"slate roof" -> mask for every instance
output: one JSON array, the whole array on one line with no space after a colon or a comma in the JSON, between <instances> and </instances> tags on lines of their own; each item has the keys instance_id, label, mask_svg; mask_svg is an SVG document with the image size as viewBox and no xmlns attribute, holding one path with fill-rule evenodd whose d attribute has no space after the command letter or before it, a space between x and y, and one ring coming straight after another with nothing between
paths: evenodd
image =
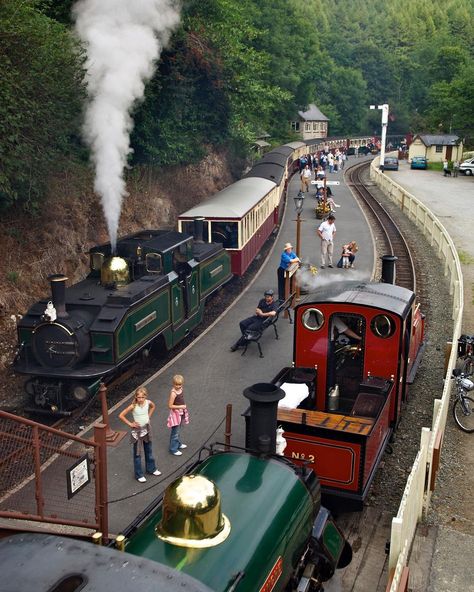
<instances>
[{"instance_id":1,"label":"slate roof","mask_svg":"<svg viewBox=\"0 0 474 592\"><path fill-rule=\"evenodd\" d=\"M299 111L298 113L301 118L306 121L330 121L314 104L310 104L308 110L303 112L304 111Z\"/></svg>"},{"instance_id":2,"label":"slate roof","mask_svg":"<svg viewBox=\"0 0 474 592\"><path fill-rule=\"evenodd\" d=\"M417 134L414 139L419 138L427 147L435 145L445 145L450 146L459 144L460 139L457 135L449 134L436 134L438 135L430 134Z\"/></svg>"}]
</instances>

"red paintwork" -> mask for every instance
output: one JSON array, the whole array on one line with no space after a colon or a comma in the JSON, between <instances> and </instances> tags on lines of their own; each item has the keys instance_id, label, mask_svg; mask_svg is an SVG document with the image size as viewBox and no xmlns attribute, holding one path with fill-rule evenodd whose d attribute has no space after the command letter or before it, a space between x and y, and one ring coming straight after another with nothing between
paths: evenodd
<instances>
[{"instance_id":1,"label":"red paintwork","mask_svg":"<svg viewBox=\"0 0 474 592\"><path fill-rule=\"evenodd\" d=\"M371 307L367 307L345 303L318 303L317 307L324 315L327 320L335 313L343 314L348 313L360 315L365 319L365 333L363 337L364 356L363 377L369 375L395 380L395 384L399 384L400 372L398 354L398 350L400 346L402 321L396 315L390 315L396 326L396 330L392 336L386 339L382 339L374 335L370 330L370 324L373 318L379 314L385 314L385 310ZM328 334L330 323L326 322L322 328L316 333L305 328L301 322L301 318L306 309L314 307L314 303L298 307L295 325L297 329L297 337L295 341L295 352L294 359L296 367L318 367L318 374L316 404L317 410L326 411L327 375L327 354L330 340ZM390 411L390 419L393 423L398 419L403 391L391 402ZM403 382L400 386L403 390Z\"/></svg>"},{"instance_id":2,"label":"red paintwork","mask_svg":"<svg viewBox=\"0 0 474 592\"><path fill-rule=\"evenodd\" d=\"M227 250L231 255L231 270L234 275L243 275L258 253L273 230L275 224L274 219L274 214L272 211L266 220L252 237L241 250Z\"/></svg>"},{"instance_id":3,"label":"red paintwork","mask_svg":"<svg viewBox=\"0 0 474 592\"><path fill-rule=\"evenodd\" d=\"M285 456L297 464L309 461L309 467L315 469L322 485L355 492L358 488L361 454L361 445L349 442L336 442L330 438L329 433L327 438L297 433L297 424L292 424L291 431L285 431L284 436L287 441L287 446L284 452ZM289 424L285 424L285 430Z\"/></svg>"}]
</instances>

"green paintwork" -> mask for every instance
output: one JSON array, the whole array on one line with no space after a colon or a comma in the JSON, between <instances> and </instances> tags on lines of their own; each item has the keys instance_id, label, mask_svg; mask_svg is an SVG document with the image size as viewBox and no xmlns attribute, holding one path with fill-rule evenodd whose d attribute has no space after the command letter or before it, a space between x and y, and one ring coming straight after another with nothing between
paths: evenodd
<instances>
[{"instance_id":1,"label":"green paintwork","mask_svg":"<svg viewBox=\"0 0 474 592\"><path fill-rule=\"evenodd\" d=\"M327 550L336 562L339 558L345 543L345 541L340 533L334 524L329 520L324 527L323 536L323 542Z\"/></svg>"},{"instance_id":2,"label":"green paintwork","mask_svg":"<svg viewBox=\"0 0 474 592\"><path fill-rule=\"evenodd\" d=\"M184 304L183 299L182 290L179 284L175 283L171 288L171 318L173 326L179 324L182 320L184 316Z\"/></svg>"},{"instance_id":3,"label":"green paintwork","mask_svg":"<svg viewBox=\"0 0 474 592\"><path fill-rule=\"evenodd\" d=\"M144 303L130 310L120 325L115 335L116 353L116 360L118 361L154 336L158 335L162 329L166 327L169 322L169 311L170 307L169 298L169 290L166 288L156 295L155 295ZM147 323L141 328L136 327L137 323L156 313L156 318Z\"/></svg>"},{"instance_id":4,"label":"green paintwork","mask_svg":"<svg viewBox=\"0 0 474 592\"><path fill-rule=\"evenodd\" d=\"M160 540L155 534L155 526L161 518L161 511L144 523L128 542L126 550L133 554L146 557L187 573L204 583L216 592L223 592L228 589L231 576L243 570L245 576L234 589L238 592L258 592L279 557L283 559L283 572L273 589L274 592L283 591L294 566L292 562L298 560L310 536L314 518L311 497L306 488L290 467L276 460L266 460L246 454L221 453L208 458L195 472L206 476L216 483L221 493L222 510L232 523L229 537L222 544L206 549L188 549L171 545Z\"/></svg>"},{"instance_id":5,"label":"green paintwork","mask_svg":"<svg viewBox=\"0 0 474 592\"><path fill-rule=\"evenodd\" d=\"M103 349L105 351L98 351L92 352L92 359L94 363L113 364L114 360L113 334L109 333L91 333L91 344L93 348Z\"/></svg>"},{"instance_id":6,"label":"green paintwork","mask_svg":"<svg viewBox=\"0 0 474 592\"><path fill-rule=\"evenodd\" d=\"M201 298L212 292L217 286L221 285L231 277L231 262L229 254L225 251L223 251L214 258L208 261L206 261L201 265L200 272ZM218 269L220 265L223 268L217 273L215 273Z\"/></svg>"}]
</instances>

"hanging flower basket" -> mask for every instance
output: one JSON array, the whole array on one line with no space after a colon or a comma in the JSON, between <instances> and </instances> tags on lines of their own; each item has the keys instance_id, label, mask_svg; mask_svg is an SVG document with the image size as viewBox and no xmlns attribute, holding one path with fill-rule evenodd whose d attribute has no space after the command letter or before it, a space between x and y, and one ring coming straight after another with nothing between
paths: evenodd
<instances>
[{"instance_id":1,"label":"hanging flower basket","mask_svg":"<svg viewBox=\"0 0 474 592\"><path fill-rule=\"evenodd\" d=\"M317 205L315 210L316 214L316 218L318 219L322 219L323 218L331 212L331 208L329 204L327 203L322 203Z\"/></svg>"}]
</instances>

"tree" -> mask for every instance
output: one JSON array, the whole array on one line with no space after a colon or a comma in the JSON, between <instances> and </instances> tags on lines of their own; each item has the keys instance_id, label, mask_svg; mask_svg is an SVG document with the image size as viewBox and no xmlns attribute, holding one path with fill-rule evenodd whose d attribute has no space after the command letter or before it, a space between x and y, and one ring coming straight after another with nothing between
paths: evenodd
<instances>
[{"instance_id":1,"label":"tree","mask_svg":"<svg viewBox=\"0 0 474 592\"><path fill-rule=\"evenodd\" d=\"M28 207L36 207L43 193L48 175L55 170L59 160L72 152L77 142L81 116L82 78L81 61L77 46L71 36L65 28L36 10L34 1L4 0L0 6L0 80L0 156L2 167L0 173L0 206L8 206L17 201Z\"/></svg>"}]
</instances>

